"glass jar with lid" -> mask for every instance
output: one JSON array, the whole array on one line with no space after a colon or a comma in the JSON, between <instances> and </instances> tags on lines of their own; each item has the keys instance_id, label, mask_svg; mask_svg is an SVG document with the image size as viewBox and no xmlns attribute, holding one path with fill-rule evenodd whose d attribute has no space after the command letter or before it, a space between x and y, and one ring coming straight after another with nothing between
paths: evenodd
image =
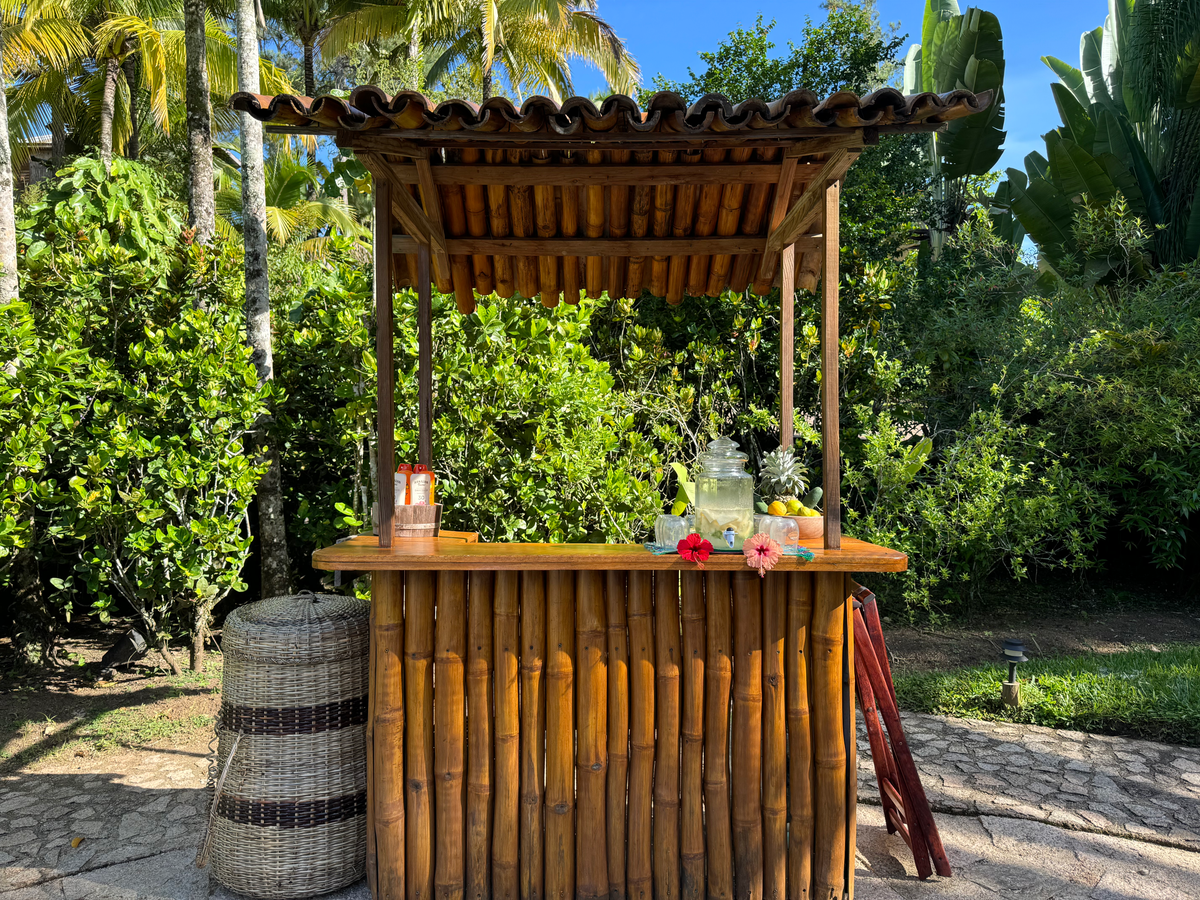
<instances>
[{"instance_id":1,"label":"glass jar with lid","mask_svg":"<svg viewBox=\"0 0 1200 900\"><path fill-rule=\"evenodd\" d=\"M696 478L696 531L702 537L708 539L716 550L740 550L745 540L753 535L753 477L743 469L748 455L737 450L739 444L725 437L718 437L709 444L706 452L700 454L699 461L701 468Z\"/></svg>"}]
</instances>

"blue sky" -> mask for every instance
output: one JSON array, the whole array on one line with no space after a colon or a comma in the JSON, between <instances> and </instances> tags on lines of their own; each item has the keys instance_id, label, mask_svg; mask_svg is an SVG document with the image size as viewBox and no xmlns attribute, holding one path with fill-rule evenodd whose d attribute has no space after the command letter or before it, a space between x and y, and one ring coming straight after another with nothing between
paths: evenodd
<instances>
[{"instance_id":1,"label":"blue sky","mask_svg":"<svg viewBox=\"0 0 1200 900\"><path fill-rule=\"evenodd\" d=\"M1006 151L1000 165L1021 167L1024 156L1033 149L1045 151L1040 135L1060 124L1049 85L1055 78L1039 58L1044 55L1057 56L1078 66L1080 34L1102 24L1108 8L1104 0L993 0L979 4L998 15L1004 35L1006 66ZM626 41L642 69L645 84L659 71L675 81L686 77L688 66L699 67L698 51L713 49L736 25L751 26L758 12L778 23L772 35L779 46L798 36L806 15L818 20L824 15L817 1L784 2L772 0L746 4L721 0L599 0L599 11ZM908 33L906 45L918 41L924 0L877 0L881 18L885 23L898 22L901 34ZM582 95L603 87L602 79L592 73L577 72L577 88Z\"/></svg>"}]
</instances>

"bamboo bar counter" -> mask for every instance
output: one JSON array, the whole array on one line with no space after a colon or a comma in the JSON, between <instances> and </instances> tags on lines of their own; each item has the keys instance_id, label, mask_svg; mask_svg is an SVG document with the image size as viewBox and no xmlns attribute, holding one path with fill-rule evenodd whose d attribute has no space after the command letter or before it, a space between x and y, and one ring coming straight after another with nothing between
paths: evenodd
<instances>
[{"instance_id":1,"label":"bamboo bar counter","mask_svg":"<svg viewBox=\"0 0 1200 900\"><path fill-rule=\"evenodd\" d=\"M392 290L409 285L417 289L419 462L433 464L432 284L471 314L477 293L536 298L549 307L588 296L718 296L725 290L780 293L781 344L780 445L793 444L794 291L820 287L825 545L810 562L787 556L761 580L740 555L712 555L703 567L633 545L494 544L393 537L393 480L379 478L379 537L360 536L313 554L318 569L372 573L368 770L368 880L373 897L448 900L839 900L854 893L856 771L850 573L903 571L905 555L841 536L838 412L838 239L840 182L860 150L885 134L934 131L989 107L991 94L838 93L822 100L807 91L736 104L712 94L689 106L673 93L657 93L644 111L630 98L507 101L432 103L419 94L362 87L346 98L234 95L233 107L282 133L327 134L356 154L374 176L378 398L395 396ZM379 403L377 434L379 472L394 470L394 407Z\"/></svg>"}]
</instances>

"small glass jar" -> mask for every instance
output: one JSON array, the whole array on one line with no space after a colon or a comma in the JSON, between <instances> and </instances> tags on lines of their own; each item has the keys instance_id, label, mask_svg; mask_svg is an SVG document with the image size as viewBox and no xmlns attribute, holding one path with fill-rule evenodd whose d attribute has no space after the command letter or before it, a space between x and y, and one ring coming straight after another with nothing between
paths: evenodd
<instances>
[{"instance_id":1,"label":"small glass jar","mask_svg":"<svg viewBox=\"0 0 1200 900\"><path fill-rule=\"evenodd\" d=\"M659 515L655 522L655 542L657 546L673 548L691 532L691 526L688 521L687 517L668 515Z\"/></svg>"},{"instance_id":2,"label":"small glass jar","mask_svg":"<svg viewBox=\"0 0 1200 900\"><path fill-rule=\"evenodd\" d=\"M738 451L736 442L724 437L718 437L709 444L706 452L700 454L699 461L702 468L696 478L696 533L710 541L716 550L740 550L745 540L753 534L754 521L753 502L754 478L743 469L748 455Z\"/></svg>"},{"instance_id":3,"label":"small glass jar","mask_svg":"<svg viewBox=\"0 0 1200 900\"><path fill-rule=\"evenodd\" d=\"M756 515L754 528L756 533L764 533L777 542L784 553L795 553L799 546L799 527L794 518L786 516Z\"/></svg>"}]
</instances>

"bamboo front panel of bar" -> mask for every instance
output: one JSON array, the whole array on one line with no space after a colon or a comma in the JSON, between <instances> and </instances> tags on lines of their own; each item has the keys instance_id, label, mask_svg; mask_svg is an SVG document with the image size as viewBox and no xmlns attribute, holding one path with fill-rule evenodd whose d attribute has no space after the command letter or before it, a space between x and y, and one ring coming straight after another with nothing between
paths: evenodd
<instances>
[{"instance_id":1,"label":"bamboo front panel of bar","mask_svg":"<svg viewBox=\"0 0 1200 900\"><path fill-rule=\"evenodd\" d=\"M373 576L368 875L375 898L434 900L838 900L853 893L855 791L851 638L844 573L709 571L376 571Z\"/></svg>"}]
</instances>

